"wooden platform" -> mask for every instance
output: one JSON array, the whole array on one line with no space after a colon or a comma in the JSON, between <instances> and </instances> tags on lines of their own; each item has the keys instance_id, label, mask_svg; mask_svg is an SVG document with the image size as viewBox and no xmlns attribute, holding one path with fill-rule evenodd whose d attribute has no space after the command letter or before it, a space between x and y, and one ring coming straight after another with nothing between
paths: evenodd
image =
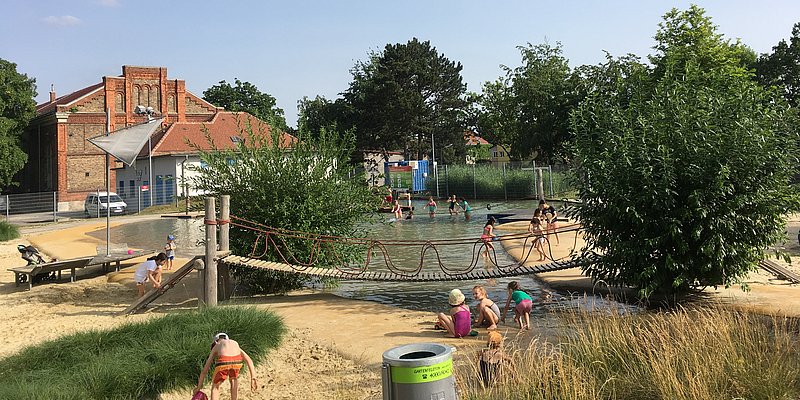
<instances>
[{"instance_id":1,"label":"wooden platform","mask_svg":"<svg viewBox=\"0 0 800 400\"><path fill-rule=\"evenodd\" d=\"M527 266L519 266L511 268L476 269L463 273L447 273L443 271L423 271L417 274L406 274L381 271L348 272L335 269L314 267L304 268L291 265L238 256L230 255L219 260L219 262L234 266L262 269L280 272L293 273L309 276L347 280L421 282L472 280L480 280L524 275L548 272L578 267L592 261L585 259L574 261L560 261L543 264Z\"/></svg>"},{"instance_id":2,"label":"wooden platform","mask_svg":"<svg viewBox=\"0 0 800 400\"><path fill-rule=\"evenodd\" d=\"M795 284L800 283L800 275L794 273L783 267L776 262L769 259L764 259L759 263L759 267L775 276L779 279L785 280Z\"/></svg>"}]
</instances>

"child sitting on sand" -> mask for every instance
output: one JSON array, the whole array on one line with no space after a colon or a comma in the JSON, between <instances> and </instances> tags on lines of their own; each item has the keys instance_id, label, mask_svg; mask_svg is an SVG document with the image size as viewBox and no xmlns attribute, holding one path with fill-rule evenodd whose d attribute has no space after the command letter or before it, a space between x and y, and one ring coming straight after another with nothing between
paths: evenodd
<instances>
[{"instance_id":1,"label":"child sitting on sand","mask_svg":"<svg viewBox=\"0 0 800 400\"><path fill-rule=\"evenodd\" d=\"M236 400L238 396L238 382L239 372L245 362L246 362L250 375L250 384L251 390L255 391L258 387L254 366L251 359L239 346L237 342L229 338L227 334L223 333L218 333L214 338L211 346L211 351L200 374L198 383L193 392L195 394L201 390L205 379L211 366L212 362L216 361L216 365L213 373L211 393L211 399L215 400L219 398L219 394L220 386L226 379L230 379L231 400Z\"/></svg>"},{"instance_id":2,"label":"child sitting on sand","mask_svg":"<svg viewBox=\"0 0 800 400\"><path fill-rule=\"evenodd\" d=\"M486 326L488 330L498 329L496 325L500 319L500 311L496 303L488 298L486 290L483 286L478 285L474 287L472 292L474 299L478 301L477 312L476 311L477 316L474 322L476 326Z\"/></svg>"},{"instance_id":3,"label":"child sitting on sand","mask_svg":"<svg viewBox=\"0 0 800 400\"><path fill-rule=\"evenodd\" d=\"M512 299L516 305L514 309L515 316L514 321L518 323L520 329L530 329L530 318L529 314L532 309L532 298L525 292L521 288L517 281L513 281L508 284L508 294L509 296L503 310L501 318L501 322L505 322L505 316L510 306Z\"/></svg>"},{"instance_id":4,"label":"child sitting on sand","mask_svg":"<svg viewBox=\"0 0 800 400\"><path fill-rule=\"evenodd\" d=\"M469 307L465 305L465 297L459 289L452 289L449 294L450 316L439 312L437 325L443 327L448 333L447 337L453 337L458 338L470 335L471 331L471 313Z\"/></svg>"},{"instance_id":5,"label":"child sitting on sand","mask_svg":"<svg viewBox=\"0 0 800 400\"><path fill-rule=\"evenodd\" d=\"M505 354L502 349L503 336L497 331L491 331L488 333L487 348L480 351L479 358L479 368L481 380L484 387L488 387L494 384L499 378L506 365L509 372L513 373L513 359Z\"/></svg>"}]
</instances>

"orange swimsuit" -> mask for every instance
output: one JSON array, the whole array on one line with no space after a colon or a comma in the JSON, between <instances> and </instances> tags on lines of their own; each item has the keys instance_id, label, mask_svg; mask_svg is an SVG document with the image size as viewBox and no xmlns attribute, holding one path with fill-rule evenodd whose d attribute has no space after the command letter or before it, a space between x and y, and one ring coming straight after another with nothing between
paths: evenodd
<instances>
[{"instance_id":1,"label":"orange swimsuit","mask_svg":"<svg viewBox=\"0 0 800 400\"><path fill-rule=\"evenodd\" d=\"M216 361L216 364L213 375L213 383L216 384L223 382L229 377L233 379L238 379L239 371L243 366L243 358L241 354L234 356L219 356Z\"/></svg>"}]
</instances>

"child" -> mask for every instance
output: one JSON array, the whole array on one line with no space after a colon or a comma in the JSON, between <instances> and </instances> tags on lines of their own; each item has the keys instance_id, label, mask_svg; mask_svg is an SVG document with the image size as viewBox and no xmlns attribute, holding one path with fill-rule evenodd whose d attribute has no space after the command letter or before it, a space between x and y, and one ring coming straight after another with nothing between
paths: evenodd
<instances>
[{"instance_id":1,"label":"child","mask_svg":"<svg viewBox=\"0 0 800 400\"><path fill-rule=\"evenodd\" d=\"M498 331L492 331L488 333L487 348L480 351L479 358L479 369L483 386L488 387L498 380L503 364L508 364L510 371L513 371L513 359L506 355L502 349L503 336Z\"/></svg>"},{"instance_id":2,"label":"child","mask_svg":"<svg viewBox=\"0 0 800 400\"><path fill-rule=\"evenodd\" d=\"M481 239L484 243L484 250L483 254L484 258L489 258L489 251L494 249L492 242L496 236L493 231L496 221L494 217L490 216L485 224L483 234L481 235Z\"/></svg>"},{"instance_id":3,"label":"child","mask_svg":"<svg viewBox=\"0 0 800 400\"><path fill-rule=\"evenodd\" d=\"M466 199L462 197L461 200L462 204L460 205L464 212L465 220L469 221L471 217L471 210L472 212L471 206L467 203Z\"/></svg>"},{"instance_id":4,"label":"child","mask_svg":"<svg viewBox=\"0 0 800 400\"><path fill-rule=\"evenodd\" d=\"M449 211L450 215L458 214L458 210L456 208L458 205L455 194L454 196L453 194L449 199Z\"/></svg>"},{"instance_id":5,"label":"child","mask_svg":"<svg viewBox=\"0 0 800 400\"><path fill-rule=\"evenodd\" d=\"M175 239L173 235L168 235L167 239L168 239L167 243L165 246L165 253L168 259L166 270L171 270L173 266L173 261L175 257L175 253L176 245L174 241Z\"/></svg>"},{"instance_id":6,"label":"child","mask_svg":"<svg viewBox=\"0 0 800 400\"><path fill-rule=\"evenodd\" d=\"M486 326L488 330L498 329L496 325L500 319L500 311L496 303L488 298L485 288L482 286L478 285L473 287L473 298L478 301L477 312L477 316L474 322L476 326Z\"/></svg>"},{"instance_id":7,"label":"child","mask_svg":"<svg viewBox=\"0 0 800 400\"><path fill-rule=\"evenodd\" d=\"M526 292L522 291L518 282L517 281L513 281L508 284L508 298L502 313L501 322L505 322L505 316L513 299L516 305L514 309L515 316L514 321L518 323L520 329L526 329L530 330L530 318L529 314L532 309L532 299Z\"/></svg>"},{"instance_id":8,"label":"child","mask_svg":"<svg viewBox=\"0 0 800 400\"><path fill-rule=\"evenodd\" d=\"M141 297L145 294L144 286L145 282L149 281L152 282L154 288L159 288L161 279L160 274L161 267L166 263L167 257L164 252L149 258L144 262L137 266L134 273L134 280L137 286L138 296L136 297Z\"/></svg>"},{"instance_id":9,"label":"child","mask_svg":"<svg viewBox=\"0 0 800 400\"><path fill-rule=\"evenodd\" d=\"M534 242L533 244L539 255L539 259L536 261L542 261L546 260L546 256L543 250L543 247L546 240L542 226L543 222L539 215L540 215L539 210L537 209L530 223L528 228L528 232L532 234L534 238Z\"/></svg>"},{"instance_id":10,"label":"child","mask_svg":"<svg viewBox=\"0 0 800 400\"><path fill-rule=\"evenodd\" d=\"M219 394L220 386L226 379L230 378L231 399L236 400L238 397L238 382L239 372L245 361L251 376L250 381L251 390L255 391L258 387L254 366L251 359L239 346L237 342L229 338L227 334L223 333L219 333L214 336L210 353L201 372L197 385L194 390L195 394L200 391L209 370L212 362L216 360L216 366L213 373L211 393L211 399L215 400L219 398Z\"/></svg>"},{"instance_id":11,"label":"child","mask_svg":"<svg viewBox=\"0 0 800 400\"><path fill-rule=\"evenodd\" d=\"M429 197L429 201L427 204L428 209L430 218L434 218L435 217L435 213L437 206L436 202L434 201L433 197Z\"/></svg>"},{"instance_id":12,"label":"child","mask_svg":"<svg viewBox=\"0 0 800 400\"><path fill-rule=\"evenodd\" d=\"M402 208L400 205L398 200L394 200L393 208L392 209L392 213L394 213L395 219L398 220L402 219Z\"/></svg>"},{"instance_id":13,"label":"child","mask_svg":"<svg viewBox=\"0 0 800 400\"><path fill-rule=\"evenodd\" d=\"M556 244L560 244L559 238L557 232L557 218L558 214L554 207L550 206L543 198L539 203L539 209L541 210L542 216L547 220L546 232L549 237L551 231L556 239Z\"/></svg>"},{"instance_id":14,"label":"child","mask_svg":"<svg viewBox=\"0 0 800 400\"><path fill-rule=\"evenodd\" d=\"M413 208L411 208L408 213L406 217L407 220L413 219Z\"/></svg>"},{"instance_id":15,"label":"child","mask_svg":"<svg viewBox=\"0 0 800 400\"><path fill-rule=\"evenodd\" d=\"M471 331L471 315L469 307L464 304L465 297L459 289L452 289L449 294L450 316L443 313L438 313L438 320L437 324L445 328L448 333L448 337L458 338L470 335Z\"/></svg>"}]
</instances>

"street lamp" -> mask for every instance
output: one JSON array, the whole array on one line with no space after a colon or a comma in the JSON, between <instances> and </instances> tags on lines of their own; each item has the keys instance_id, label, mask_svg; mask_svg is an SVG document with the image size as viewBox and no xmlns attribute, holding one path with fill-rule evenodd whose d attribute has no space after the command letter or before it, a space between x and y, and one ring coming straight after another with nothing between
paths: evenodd
<instances>
[{"instance_id":1,"label":"street lamp","mask_svg":"<svg viewBox=\"0 0 800 400\"><path fill-rule=\"evenodd\" d=\"M151 134L148 138L148 143L149 179L148 187L149 197L149 205L153 207L153 179L152 156L152 144L151 140L152 136ZM154 108L149 106L145 107L141 105L137 105L134 110L134 113L138 115L146 115L148 120L149 121L153 120L153 115L157 114L154 110Z\"/></svg>"}]
</instances>

